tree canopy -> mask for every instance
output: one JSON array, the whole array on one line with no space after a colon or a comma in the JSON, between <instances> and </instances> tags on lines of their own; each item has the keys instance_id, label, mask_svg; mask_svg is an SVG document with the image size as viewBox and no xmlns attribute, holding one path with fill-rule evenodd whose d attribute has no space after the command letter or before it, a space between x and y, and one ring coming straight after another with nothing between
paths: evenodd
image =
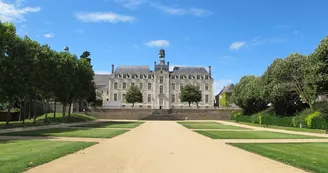
<instances>
[{"instance_id":1,"label":"tree canopy","mask_svg":"<svg viewBox=\"0 0 328 173\"><path fill-rule=\"evenodd\" d=\"M190 84L187 85L182 88L181 87L181 91L180 98L181 102L188 102L190 108L191 103L196 103L198 107L198 103L201 101L202 97L202 94L200 90L197 86L194 86Z\"/></svg>"},{"instance_id":2,"label":"tree canopy","mask_svg":"<svg viewBox=\"0 0 328 173\"><path fill-rule=\"evenodd\" d=\"M143 102L143 98L141 90L136 86L135 85L131 85L129 89L126 94L125 98L127 102L132 104L133 108L135 103L141 103Z\"/></svg>"}]
</instances>

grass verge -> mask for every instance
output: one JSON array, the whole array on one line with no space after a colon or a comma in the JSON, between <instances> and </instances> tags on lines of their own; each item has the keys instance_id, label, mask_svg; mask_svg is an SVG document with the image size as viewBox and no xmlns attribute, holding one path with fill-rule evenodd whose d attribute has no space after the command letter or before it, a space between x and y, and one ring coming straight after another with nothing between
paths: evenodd
<instances>
[{"instance_id":1,"label":"grass verge","mask_svg":"<svg viewBox=\"0 0 328 173\"><path fill-rule=\"evenodd\" d=\"M7 173L19 173L25 171L30 168L46 163L61 157L75 152L91 146L97 143L93 142L77 142L55 141L44 141L32 140L16 141L0 141L0 172Z\"/></svg>"},{"instance_id":2,"label":"grass verge","mask_svg":"<svg viewBox=\"0 0 328 173\"><path fill-rule=\"evenodd\" d=\"M192 129L245 129L245 128L229 125L225 125L214 122L177 122L187 128Z\"/></svg>"},{"instance_id":3,"label":"grass verge","mask_svg":"<svg viewBox=\"0 0 328 173\"><path fill-rule=\"evenodd\" d=\"M83 114L74 114L76 113L71 114L70 118L69 119L67 115L63 118L63 113L56 113L56 118L53 117L53 113L48 113L48 116L46 124L44 121L45 117L45 115L43 115L39 117L37 117L36 124L33 123L33 118L29 120L30 119L26 119L24 124L20 121L11 121L7 127L6 122L0 122L0 129L14 128L21 127L25 127L36 126L52 124L68 123L83 122L95 120L97 118Z\"/></svg>"},{"instance_id":4,"label":"grass verge","mask_svg":"<svg viewBox=\"0 0 328 173\"><path fill-rule=\"evenodd\" d=\"M213 139L311 139L322 138L320 137L315 137L311 136L299 135L290 134L274 132L262 131L196 131L198 130L194 131L205 136L209 137Z\"/></svg>"},{"instance_id":5,"label":"grass verge","mask_svg":"<svg viewBox=\"0 0 328 173\"><path fill-rule=\"evenodd\" d=\"M328 161L327 157L328 153L328 143L296 143L274 144L275 143L269 144L251 144L247 143L247 144L234 143L229 145L231 145L245 150L254 153L291 165L300 168L313 172L318 173L328 173Z\"/></svg>"},{"instance_id":6,"label":"grass verge","mask_svg":"<svg viewBox=\"0 0 328 173\"><path fill-rule=\"evenodd\" d=\"M79 125L75 127L87 127L104 128L133 128L137 127L145 122L132 122L116 121L112 121L110 122L103 122L91 124Z\"/></svg>"},{"instance_id":7,"label":"grass verge","mask_svg":"<svg viewBox=\"0 0 328 173\"><path fill-rule=\"evenodd\" d=\"M128 131L129 130L121 130L107 129L87 128L55 128L53 129L49 129L37 130L29 131L13 132L1 134L1 135L6 136L41 136L48 137L46 136L63 137L70 137L99 138L111 138L122 134Z\"/></svg>"}]
</instances>

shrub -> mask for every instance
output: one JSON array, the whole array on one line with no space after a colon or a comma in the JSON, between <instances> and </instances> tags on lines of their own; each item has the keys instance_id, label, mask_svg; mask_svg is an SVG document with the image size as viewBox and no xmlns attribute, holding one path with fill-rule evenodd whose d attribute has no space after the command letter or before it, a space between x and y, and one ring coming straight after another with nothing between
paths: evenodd
<instances>
[{"instance_id":1,"label":"shrub","mask_svg":"<svg viewBox=\"0 0 328 173\"><path fill-rule=\"evenodd\" d=\"M273 116L273 125L281 126L286 127L293 127L293 117L281 117Z\"/></svg>"},{"instance_id":2,"label":"shrub","mask_svg":"<svg viewBox=\"0 0 328 173\"><path fill-rule=\"evenodd\" d=\"M240 118L242 115L239 111L239 113L234 114L234 119L236 123L237 121L237 124L240 120Z\"/></svg>"},{"instance_id":3,"label":"shrub","mask_svg":"<svg viewBox=\"0 0 328 173\"><path fill-rule=\"evenodd\" d=\"M256 115L252 115L252 123L256 124L260 124L259 120L259 116L261 115L257 114L254 114Z\"/></svg>"},{"instance_id":4,"label":"shrub","mask_svg":"<svg viewBox=\"0 0 328 173\"><path fill-rule=\"evenodd\" d=\"M321 116L320 112L315 112L307 116L305 120L308 128L315 129L326 129L327 124L324 118Z\"/></svg>"},{"instance_id":5,"label":"shrub","mask_svg":"<svg viewBox=\"0 0 328 173\"><path fill-rule=\"evenodd\" d=\"M273 124L273 118L274 120L273 116L271 116L267 114L262 114L264 115L259 115L258 117L259 121L259 125L260 124L264 126L274 125Z\"/></svg>"}]
</instances>

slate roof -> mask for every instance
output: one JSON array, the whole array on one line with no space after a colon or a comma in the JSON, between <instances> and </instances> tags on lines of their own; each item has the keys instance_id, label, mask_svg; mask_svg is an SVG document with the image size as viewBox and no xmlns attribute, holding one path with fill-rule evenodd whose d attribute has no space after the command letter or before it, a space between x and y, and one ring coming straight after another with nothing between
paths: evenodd
<instances>
[{"instance_id":1,"label":"slate roof","mask_svg":"<svg viewBox=\"0 0 328 173\"><path fill-rule=\"evenodd\" d=\"M223 88L219 94L220 95L224 93L232 93L233 91L234 85L233 84L229 84L229 85Z\"/></svg>"},{"instance_id":2,"label":"slate roof","mask_svg":"<svg viewBox=\"0 0 328 173\"><path fill-rule=\"evenodd\" d=\"M149 66L119 66L115 71L115 73L149 73L150 71L150 70Z\"/></svg>"},{"instance_id":3,"label":"slate roof","mask_svg":"<svg viewBox=\"0 0 328 173\"><path fill-rule=\"evenodd\" d=\"M208 74L208 73L205 67L174 67L172 72L175 73L193 73L204 74Z\"/></svg>"},{"instance_id":4,"label":"slate roof","mask_svg":"<svg viewBox=\"0 0 328 173\"><path fill-rule=\"evenodd\" d=\"M109 79L111 75L107 75L106 73L106 75L102 74L95 74L94 78L94 82L95 82L97 88L101 88L108 85L109 81Z\"/></svg>"}]
</instances>

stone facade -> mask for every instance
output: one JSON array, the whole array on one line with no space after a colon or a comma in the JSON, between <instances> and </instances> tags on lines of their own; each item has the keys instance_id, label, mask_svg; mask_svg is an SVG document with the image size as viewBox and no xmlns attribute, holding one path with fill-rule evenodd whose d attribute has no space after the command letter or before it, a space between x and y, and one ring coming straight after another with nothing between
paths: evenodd
<instances>
[{"instance_id":1,"label":"stone facade","mask_svg":"<svg viewBox=\"0 0 328 173\"><path fill-rule=\"evenodd\" d=\"M165 64L165 52L162 48L159 53L159 63L154 62L154 70L150 70L149 66L120 66L115 69L113 64L112 67L112 73L109 77L108 86L105 87L102 95L105 107L106 102L116 103L121 107L129 107L132 105L125 102L125 95L131 85L135 85L139 87L143 94L143 103L136 103L135 107L141 108L162 109L181 108L188 107L188 103L181 103L180 98L180 89L187 84L191 84L199 87L202 92L202 100L199 104L199 108L211 108L214 106L213 85L213 79L211 75L211 67L210 65L207 71L205 67L174 67L172 71L169 70L169 62ZM191 106L196 107L196 103Z\"/></svg>"}]
</instances>

